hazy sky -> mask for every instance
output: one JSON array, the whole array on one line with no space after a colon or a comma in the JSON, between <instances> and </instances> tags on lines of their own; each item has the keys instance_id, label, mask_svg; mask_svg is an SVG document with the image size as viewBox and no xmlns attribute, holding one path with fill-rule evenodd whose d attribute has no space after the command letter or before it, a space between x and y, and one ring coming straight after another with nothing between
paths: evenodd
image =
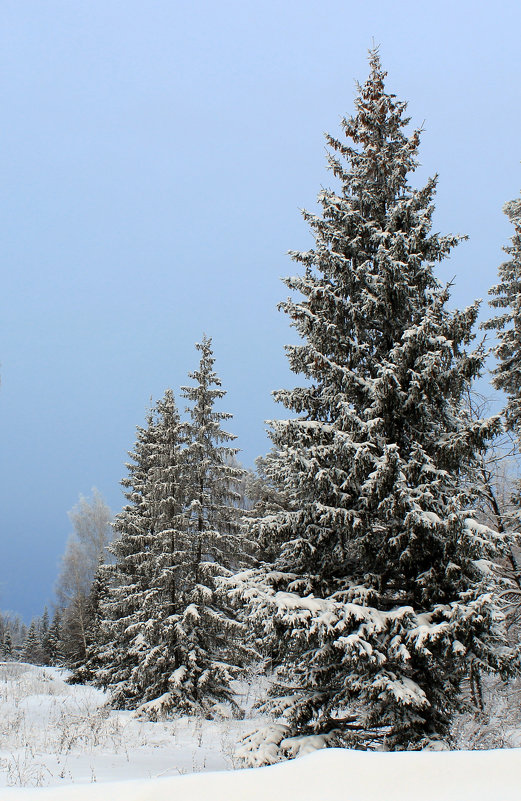
<instances>
[{"instance_id":1,"label":"hazy sky","mask_svg":"<svg viewBox=\"0 0 521 801\"><path fill-rule=\"evenodd\" d=\"M124 464L151 397L158 399L169 386L176 392L198 360L193 345L205 332L214 338L216 368L228 393L222 408L235 414L230 424L247 465L268 448L263 420L284 414L271 403L270 391L295 381L286 367L283 345L292 338L287 321L275 306L287 293L279 278L296 270L285 251L307 248L311 241L298 209L313 207L318 190L332 181L325 168L324 131L338 134L340 117L352 111L356 82L367 78L367 49L379 42L389 89L408 102L413 124L424 125L417 182L438 171L436 230L471 236L439 270L443 281L455 277L453 301L461 306L487 294L512 231L500 208L521 190L520 3L358 1L147 0L3 0L0 7L0 125L2 281L0 297L0 532L0 608L19 610L28 620L52 600L59 559L70 531L67 511L96 485L115 512L121 507Z\"/></svg>"}]
</instances>

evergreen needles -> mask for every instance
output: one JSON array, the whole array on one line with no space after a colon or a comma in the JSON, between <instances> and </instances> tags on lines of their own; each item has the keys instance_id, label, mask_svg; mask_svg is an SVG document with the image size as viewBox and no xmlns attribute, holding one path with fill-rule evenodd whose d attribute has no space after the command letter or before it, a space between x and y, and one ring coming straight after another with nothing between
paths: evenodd
<instances>
[{"instance_id":1,"label":"evergreen needles","mask_svg":"<svg viewBox=\"0 0 521 801\"><path fill-rule=\"evenodd\" d=\"M273 393L290 415L270 422L271 452L258 463L260 474L245 481L253 509L241 511L240 486L245 480L222 424L231 416L214 408L225 394L215 371L210 339L198 343L200 362L181 394L189 402L187 422L181 421L171 389L154 407L139 432L124 484L127 504L116 518L111 562L99 567L89 609L91 625L84 630L86 660L80 671L108 689L115 706L136 709L154 719L171 712L214 714L222 700L234 704L230 683L253 653L235 603L245 605L274 674L272 689L262 708L277 719L269 731L253 734L243 746L253 762L262 763L327 745L398 749L421 748L448 737L453 716L477 692L481 673L516 674L520 668L519 648L509 644L498 597L512 586L496 567L502 555L511 559L512 534L494 531L477 520L474 509L484 451L501 428L500 418L476 419L466 403L471 384L483 368L484 349L472 348L478 303L461 310L448 309L449 291L435 276L435 265L447 257L463 237L432 232L435 177L418 190L408 182L417 165L420 131L409 132L406 104L387 92L377 50L370 52L370 76L358 93L355 116L342 120L343 138L326 137L335 187L319 193L320 213L303 212L315 239L311 250L291 254L300 271L284 281L292 294L280 304L301 340L286 348L291 370L302 378L301 385ZM519 434L518 318L520 201L505 207L517 230L492 303L506 312L488 324L500 330L495 385L508 391L507 424ZM253 553L264 561L251 567Z\"/></svg>"},{"instance_id":2,"label":"evergreen needles","mask_svg":"<svg viewBox=\"0 0 521 801\"><path fill-rule=\"evenodd\" d=\"M243 627L236 619L225 594L219 591L217 580L243 565L244 558L239 519L237 486L244 472L233 463L236 451L222 444L234 438L220 427L221 421L232 416L215 410L214 403L225 394L213 369L211 341L205 337L197 347L201 352L200 368L190 375L196 386L183 387L183 395L192 402L189 423L182 423L170 389L148 416L146 428L139 428L128 476L123 482L128 503L116 519L115 526L118 536L110 548L115 561L101 569L109 587L101 602L101 644L98 649L96 683L110 689L113 704L125 708L137 708L152 719L174 710L210 714L220 700L234 703L229 685L249 649L239 643L244 637Z\"/></svg>"},{"instance_id":3,"label":"evergreen needles","mask_svg":"<svg viewBox=\"0 0 521 801\"><path fill-rule=\"evenodd\" d=\"M316 240L312 250L291 254L304 271L285 282L297 294L281 304L301 338L301 344L286 347L291 370L307 379L301 386L273 393L294 416L271 422L272 453L267 463L288 507L259 518L255 527L262 544L278 543L278 553L264 569L244 573L234 581L277 656L276 685L266 707L288 724L280 752L290 753L294 738L319 734L331 742L373 747L414 748L446 735L453 714L462 704L461 685L470 670L507 672L518 667L516 652L507 647L502 618L492 599L497 580L492 561L503 548L503 538L474 520L468 488L479 455L500 425L498 419L471 421L463 401L470 382L483 366L482 350L469 351L478 304L461 311L447 310L448 291L434 276L434 264L447 256L461 237L431 232L435 178L420 189L410 187L407 176L416 168L419 130L407 135L406 105L387 92L377 51L370 52L370 78L359 88L355 116L341 121L345 139L329 137L329 165L339 186L319 193L320 214L304 213Z\"/></svg>"}]
</instances>

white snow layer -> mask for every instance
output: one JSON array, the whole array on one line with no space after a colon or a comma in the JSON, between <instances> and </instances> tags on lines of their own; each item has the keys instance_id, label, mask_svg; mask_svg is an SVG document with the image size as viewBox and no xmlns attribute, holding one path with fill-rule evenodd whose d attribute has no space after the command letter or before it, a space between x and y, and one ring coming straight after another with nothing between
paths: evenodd
<instances>
[{"instance_id":1,"label":"white snow layer","mask_svg":"<svg viewBox=\"0 0 521 801\"><path fill-rule=\"evenodd\" d=\"M0 801L200 801L378 801L519 801L521 797L521 749L379 753L327 748L306 755L307 747L322 747L325 737L307 738L286 738L287 727L271 723L274 744L283 741L299 758L265 768L227 770L237 764L237 748L245 735L266 726L266 718L253 717L251 707L257 699L254 686L238 685L238 696L247 713L244 720L229 718L211 721L183 716L158 723L142 721L130 712L110 711L105 707L106 694L87 686L64 684L62 670L17 663L0 663ZM258 741L266 746L265 732ZM306 600L312 606L316 598Z\"/></svg>"},{"instance_id":2,"label":"white snow layer","mask_svg":"<svg viewBox=\"0 0 521 801\"><path fill-rule=\"evenodd\" d=\"M2 789L1 801L145 801L310 801L448 801L519 801L521 790L521 751L512 749L508 750L461 752L407 752L383 753L352 751L340 749L326 749L289 762L268 767L226 772L185 775L173 778L34 789Z\"/></svg>"}]
</instances>

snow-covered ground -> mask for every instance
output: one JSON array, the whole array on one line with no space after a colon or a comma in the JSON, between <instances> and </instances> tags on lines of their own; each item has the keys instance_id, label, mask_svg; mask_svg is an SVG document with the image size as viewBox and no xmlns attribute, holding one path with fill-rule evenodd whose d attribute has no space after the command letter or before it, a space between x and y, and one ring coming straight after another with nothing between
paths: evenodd
<instances>
[{"instance_id":1,"label":"snow-covered ground","mask_svg":"<svg viewBox=\"0 0 521 801\"><path fill-rule=\"evenodd\" d=\"M14 663L0 663L0 800L5 801L168 801L337 801L518 801L521 797L521 750L507 749L480 751L373 753L327 748L296 760L266 768L237 770L234 754L240 738L262 722L249 717L241 721L231 718L213 722L189 717L161 723L143 722L127 712L107 711L105 694L90 687L66 685L61 670ZM252 698L244 686L242 701L250 709Z\"/></svg>"},{"instance_id":2,"label":"snow-covered ground","mask_svg":"<svg viewBox=\"0 0 521 801\"><path fill-rule=\"evenodd\" d=\"M127 801L266 801L519 801L521 790L521 762L519 752L514 750L463 752L420 752L372 753L334 749L325 749L299 759L269 767L218 773L201 773L174 778L143 780L39 789L7 789L1 795L2 801Z\"/></svg>"},{"instance_id":3,"label":"snow-covered ground","mask_svg":"<svg viewBox=\"0 0 521 801\"><path fill-rule=\"evenodd\" d=\"M124 779L146 779L204 771L218 771L236 768L235 751L239 740L252 729L252 720L225 719L216 721L184 717L172 721L154 723L139 719L127 711L109 711L106 707L107 695L93 687L67 684L64 680L64 672L56 668L45 668L12 662L0 664L0 788L7 786L42 786ZM249 708L254 699L247 697L248 688L244 687L243 705Z\"/></svg>"}]
</instances>

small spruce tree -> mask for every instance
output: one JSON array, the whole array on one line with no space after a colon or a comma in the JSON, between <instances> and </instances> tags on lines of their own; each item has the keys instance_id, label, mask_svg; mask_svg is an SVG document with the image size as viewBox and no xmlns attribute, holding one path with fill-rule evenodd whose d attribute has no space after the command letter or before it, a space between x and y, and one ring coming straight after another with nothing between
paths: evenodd
<instances>
[{"instance_id":1,"label":"small spruce tree","mask_svg":"<svg viewBox=\"0 0 521 801\"><path fill-rule=\"evenodd\" d=\"M45 647L49 665L59 665L63 664L65 660L64 653L64 648L62 634L62 609L59 607L55 609L45 642Z\"/></svg>"},{"instance_id":2,"label":"small spruce tree","mask_svg":"<svg viewBox=\"0 0 521 801\"><path fill-rule=\"evenodd\" d=\"M2 647L3 645L3 654L2 658L7 661L11 660L13 656L13 645L11 631L9 625L7 625L4 631L3 640Z\"/></svg>"},{"instance_id":3,"label":"small spruce tree","mask_svg":"<svg viewBox=\"0 0 521 801\"><path fill-rule=\"evenodd\" d=\"M39 665L44 662L44 658L41 640L40 638L38 621L33 619L27 632L23 645L22 657L24 661Z\"/></svg>"},{"instance_id":4,"label":"small spruce tree","mask_svg":"<svg viewBox=\"0 0 521 801\"><path fill-rule=\"evenodd\" d=\"M39 633L42 649L42 656L44 664L50 664L49 645L49 631L50 625L49 612L47 606L45 606L41 620Z\"/></svg>"}]
</instances>

